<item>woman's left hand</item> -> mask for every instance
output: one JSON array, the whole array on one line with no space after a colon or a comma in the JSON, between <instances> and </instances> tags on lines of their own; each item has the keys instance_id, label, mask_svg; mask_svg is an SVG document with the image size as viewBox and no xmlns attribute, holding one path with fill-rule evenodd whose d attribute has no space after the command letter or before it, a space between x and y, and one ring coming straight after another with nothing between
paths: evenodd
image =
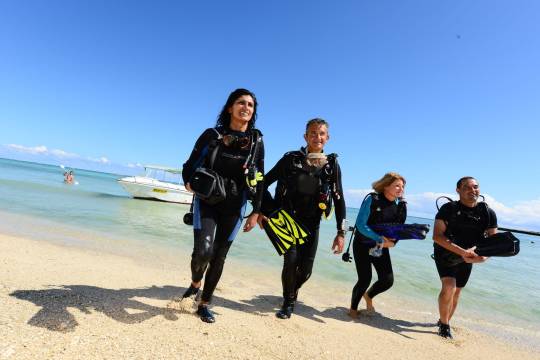
<instances>
[{"instance_id":1,"label":"woman's left hand","mask_svg":"<svg viewBox=\"0 0 540 360\"><path fill-rule=\"evenodd\" d=\"M390 248L395 246L395 242L396 240L391 238L385 237L383 236L384 241L382 247Z\"/></svg>"},{"instance_id":2,"label":"woman's left hand","mask_svg":"<svg viewBox=\"0 0 540 360\"><path fill-rule=\"evenodd\" d=\"M244 233L245 232L248 232L252 230L255 226L257 223L257 222L259 215L258 213L252 213L247 219L243 228Z\"/></svg>"}]
</instances>

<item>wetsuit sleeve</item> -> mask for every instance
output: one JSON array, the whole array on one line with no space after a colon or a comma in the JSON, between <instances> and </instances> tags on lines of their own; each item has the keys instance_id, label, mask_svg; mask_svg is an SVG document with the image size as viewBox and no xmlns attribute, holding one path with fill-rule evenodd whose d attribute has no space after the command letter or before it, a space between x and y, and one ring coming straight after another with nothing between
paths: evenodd
<instances>
[{"instance_id":1,"label":"wetsuit sleeve","mask_svg":"<svg viewBox=\"0 0 540 360\"><path fill-rule=\"evenodd\" d=\"M204 131L199 137L187 161L183 165L182 176L184 184L188 183L192 176L194 171L201 166L208 152L208 148L211 141L217 138L217 134L215 130L210 128Z\"/></svg>"},{"instance_id":2,"label":"wetsuit sleeve","mask_svg":"<svg viewBox=\"0 0 540 360\"><path fill-rule=\"evenodd\" d=\"M265 176L264 179L263 194L261 207L263 213L267 214L272 211L273 211L276 205L274 200L271 194L268 190L268 187L279 179L281 178L285 178L285 172L287 160L287 156L283 156Z\"/></svg>"},{"instance_id":3,"label":"wetsuit sleeve","mask_svg":"<svg viewBox=\"0 0 540 360\"><path fill-rule=\"evenodd\" d=\"M363 235L377 242L378 243L382 243L383 241L382 237L373 231L367 224L370 214L371 209L372 199L371 195L368 195L362 204L356 220L355 226L358 231Z\"/></svg>"},{"instance_id":4,"label":"wetsuit sleeve","mask_svg":"<svg viewBox=\"0 0 540 360\"><path fill-rule=\"evenodd\" d=\"M253 212L261 213L261 208L263 197L265 190L265 180L264 177L262 181L257 182L256 189L256 193L252 201ZM260 147L257 152L256 167L258 172L264 175L264 158L265 156L264 143L261 137Z\"/></svg>"},{"instance_id":5,"label":"wetsuit sleeve","mask_svg":"<svg viewBox=\"0 0 540 360\"><path fill-rule=\"evenodd\" d=\"M343 222L346 217L346 206L344 198L341 177L341 171L339 165L336 160L334 172L335 176L334 181L334 188L332 192L332 195L335 206L336 222L337 230L348 230L343 228Z\"/></svg>"},{"instance_id":6,"label":"wetsuit sleeve","mask_svg":"<svg viewBox=\"0 0 540 360\"><path fill-rule=\"evenodd\" d=\"M489 220L488 229L495 228L499 227L498 226L497 218L496 214L493 209L489 208L488 207L489 216Z\"/></svg>"}]
</instances>

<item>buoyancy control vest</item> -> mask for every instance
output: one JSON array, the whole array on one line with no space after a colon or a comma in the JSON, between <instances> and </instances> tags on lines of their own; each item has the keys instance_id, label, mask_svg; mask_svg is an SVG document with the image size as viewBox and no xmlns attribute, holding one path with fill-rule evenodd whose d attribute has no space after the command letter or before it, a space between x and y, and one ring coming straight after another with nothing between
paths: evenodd
<instances>
[{"instance_id":1,"label":"buoyancy control vest","mask_svg":"<svg viewBox=\"0 0 540 360\"><path fill-rule=\"evenodd\" d=\"M276 199L278 203L301 216L309 218L319 218L323 214L327 217L331 214L332 208L332 193L335 188L335 172L334 170L337 165L337 154L332 153L327 155L327 163L319 168L306 164L306 152L303 148L302 150L288 152L284 156L287 160L287 167L285 171L286 175L284 179L279 179L276 188Z\"/></svg>"},{"instance_id":2,"label":"buoyancy control vest","mask_svg":"<svg viewBox=\"0 0 540 360\"><path fill-rule=\"evenodd\" d=\"M401 198L396 205L396 202L387 200L383 194L372 192L374 193L370 193L372 199L370 211L370 215L367 222L368 225L388 223L404 223L406 219L406 201Z\"/></svg>"},{"instance_id":3,"label":"buoyancy control vest","mask_svg":"<svg viewBox=\"0 0 540 360\"><path fill-rule=\"evenodd\" d=\"M370 214L367 221L367 226L372 225L390 223L404 223L407 215L406 202L404 199L399 199L398 203L386 199L383 194L373 192L365 196L364 201L366 200L368 196L371 196ZM375 246L376 242L372 239L366 236L357 230L356 235L360 239L362 244L369 247Z\"/></svg>"},{"instance_id":4,"label":"buoyancy control vest","mask_svg":"<svg viewBox=\"0 0 540 360\"><path fill-rule=\"evenodd\" d=\"M460 205L459 201L452 201L448 203L451 208L449 219L446 222L446 229L445 234L451 241L464 246L474 246L477 241L485 237L485 233L490 223L490 217L489 207L486 202L478 202L476 207L470 209ZM462 233L476 234L476 238L469 245L463 239L459 239L455 236L458 230ZM480 209L477 212L476 209Z\"/></svg>"},{"instance_id":5,"label":"buoyancy control vest","mask_svg":"<svg viewBox=\"0 0 540 360\"><path fill-rule=\"evenodd\" d=\"M449 217L445 220L446 228L444 235L457 245L464 248L469 248L475 245L480 241L485 238L487 230L491 222L491 217L489 207L486 202L478 202L476 208L468 208L460 204L460 202L444 197L451 201L444 206L449 206ZM446 249L434 242L434 258L440 263L445 266L454 266L463 263L462 257Z\"/></svg>"}]
</instances>

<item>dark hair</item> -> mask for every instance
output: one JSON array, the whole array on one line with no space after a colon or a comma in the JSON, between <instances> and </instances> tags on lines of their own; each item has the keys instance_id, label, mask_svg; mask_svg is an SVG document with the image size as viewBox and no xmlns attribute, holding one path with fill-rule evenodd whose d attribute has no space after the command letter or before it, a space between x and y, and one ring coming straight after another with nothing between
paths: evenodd
<instances>
[{"instance_id":1,"label":"dark hair","mask_svg":"<svg viewBox=\"0 0 540 360\"><path fill-rule=\"evenodd\" d=\"M231 92L217 119L216 127L223 127L230 130L230 123L231 117L229 111L229 109L234 103L238 98L244 95L248 95L252 97L254 102L254 107L252 117L248 124L248 129L254 128L257 116L257 100L255 94L246 89L240 88Z\"/></svg>"},{"instance_id":2,"label":"dark hair","mask_svg":"<svg viewBox=\"0 0 540 360\"><path fill-rule=\"evenodd\" d=\"M458 188L459 189L464 182L470 180L474 180L478 182L476 178L470 176L467 176L460 178L457 183L456 188Z\"/></svg>"},{"instance_id":3,"label":"dark hair","mask_svg":"<svg viewBox=\"0 0 540 360\"><path fill-rule=\"evenodd\" d=\"M310 126L314 124L321 125L325 125L327 128L328 130L329 126L329 123L325 120L321 118L314 118L310 120L309 120L306 125L306 134L308 131Z\"/></svg>"}]
</instances>

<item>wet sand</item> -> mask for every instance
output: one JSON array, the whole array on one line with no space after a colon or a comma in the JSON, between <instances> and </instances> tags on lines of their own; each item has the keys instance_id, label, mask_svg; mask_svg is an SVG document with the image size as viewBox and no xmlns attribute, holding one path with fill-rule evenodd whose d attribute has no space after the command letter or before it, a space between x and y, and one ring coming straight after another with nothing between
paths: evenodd
<instances>
[{"instance_id":1,"label":"wet sand","mask_svg":"<svg viewBox=\"0 0 540 360\"><path fill-rule=\"evenodd\" d=\"M228 260L223 277L216 291L213 307L216 317L216 324L205 324L191 313L166 307L171 299L182 294L189 282L189 253L179 265L162 264L35 240L0 235L1 270L0 285L0 359L225 359L357 359L365 357L372 359L540 359L540 353L537 349L524 347L511 339L503 340L475 330L464 321L458 321L454 330L455 340L449 341L437 336L433 313L413 304L401 304L399 298L386 299L377 305L378 315L354 320L345 315L349 294L347 289L327 287L315 277L302 290L300 300L292 319L279 320L273 315L280 303L279 274L261 272L238 261Z\"/></svg>"}]
</instances>

